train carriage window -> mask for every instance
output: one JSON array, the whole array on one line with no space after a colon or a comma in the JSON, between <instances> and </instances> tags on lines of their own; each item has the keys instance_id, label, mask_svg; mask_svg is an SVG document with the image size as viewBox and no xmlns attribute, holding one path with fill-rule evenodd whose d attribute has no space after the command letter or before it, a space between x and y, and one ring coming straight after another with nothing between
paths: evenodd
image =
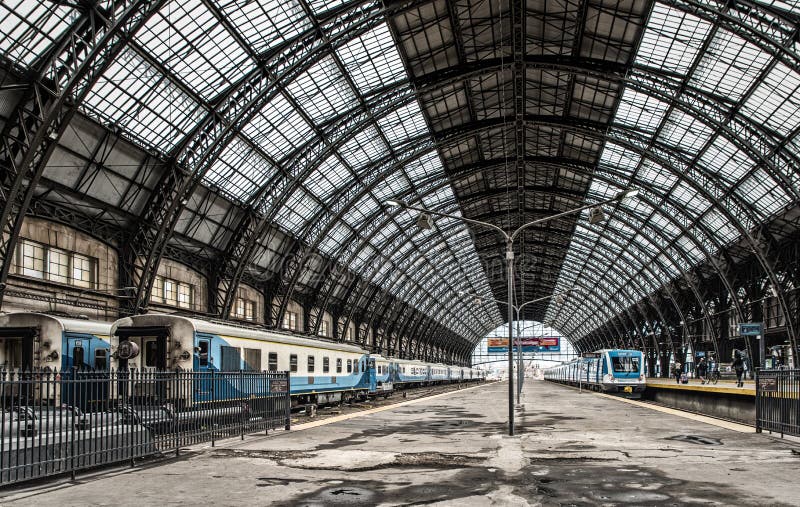
<instances>
[{"instance_id":1,"label":"train carriage window","mask_svg":"<svg viewBox=\"0 0 800 507\"><path fill-rule=\"evenodd\" d=\"M336 371L337 373L341 373L342 371L342 360L341 358L337 358L336 361Z\"/></svg>"},{"instance_id":2,"label":"train carriage window","mask_svg":"<svg viewBox=\"0 0 800 507\"><path fill-rule=\"evenodd\" d=\"M323 373L328 373L330 369L330 362L328 357L323 357Z\"/></svg>"},{"instance_id":3,"label":"train carriage window","mask_svg":"<svg viewBox=\"0 0 800 507\"><path fill-rule=\"evenodd\" d=\"M145 367L156 367L157 363L157 340L150 340L145 342Z\"/></svg>"},{"instance_id":4,"label":"train carriage window","mask_svg":"<svg viewBox=\"0 0 800 507\"><path fill-rule=\"evenodd\" d=\"M314 373L315 371L315 358L313 355L309 355L307 359L308 371L308 373Z\"/></svg>"},{"instance_id":5,"label":"train carriage window","mask_svg":"<svg viewBox=\"0 0 800 507\"><path fill-rule=\"evenodd\" d=\"M231 372L232 371L237 371L241 369L241 359L238 347L222 346L221 349L221 371Z\"/></svg>"},{"instance_id":6,"label":"train carriage window","mask_svg":"<svg viewBox=\"0 0 800 507\"><path fill-rule=\"evenodd\" d=\"M291 354L290 357L290 372L296 373L298 370L298 358L296 354Z\"/></svg>"},{"instance_id":7,"label":"train carriage window","mask_svg":"<svg viewBox=\"0 0 800 507\"><path fill-rule=\"evenodd\" d=\"M261 371L261 349L254 349L244 348L244 371Z\"/></svg>"},{"instance_id":8,"label":"train carriage window","mask_svg":"<svg viewBox=\"0 0 800 507\"><path fill-rule=\"evenodd\" d=\"M95 352L94 368L97 370L106 370L108 367L108 359L107 361L108 353L108 349L96 349Z\"/></svg>"},{"instance_id":9,"label":"train carriage window","mask_svg":"<svg viewBox=\"0 0 800 507\"><path fill-rule=\"evenodd\" d=\"M347 373L352 373L352 360L348 359L347 362Z\"/></svg>"},{"instance_id":10,"label":"train carriage window","mask_svg":"<svg viewBox=\"0 0 800 507\"><path fill-rule=\"evenodd\" d=\"M272 352L268 354L268 370L271 371L278 371L278 354L274 352Z\"/></svg>"},{"instance_id":11,"label":"train carriage window","mask_svg":"<svg viewBox=\"0 0 800 507\"><path fill-rule=\"evenodd\" d=\"M209 340L198 340L198 363L200 367L207 367L209 364Z\"/></svg>"}]
</instances>

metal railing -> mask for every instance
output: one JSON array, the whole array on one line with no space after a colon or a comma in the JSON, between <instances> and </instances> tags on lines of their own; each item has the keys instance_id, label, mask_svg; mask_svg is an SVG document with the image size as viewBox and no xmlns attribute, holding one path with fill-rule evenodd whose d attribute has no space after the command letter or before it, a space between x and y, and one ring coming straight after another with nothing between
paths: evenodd
<instances>
[{"instance_id":1,"label":"metal railing","mask_svg":"<svg viewBox=\"0 0 800 507\"><path fill-rule=\"evenodd\" d=\"M203 442L214 442L219 439L279 428L290 429L289 372L165 372L132 370L128 371L0 371L0 486L57 474L74 473L83 469L127 461L133 466L135 459L173 452L178 455L182 447Z\"/></svg>"},{"instance_id":2,"label":"metal railing","mask_svg":"<svg viewBox=\"0 0 800 507\"><path fill-rule=\"evenodd\" d=\"M758 369L756 373L756 432L767 431L796 436L800 436L800 369L780 369L766 370Z\"/></svg>"}]
</instances>

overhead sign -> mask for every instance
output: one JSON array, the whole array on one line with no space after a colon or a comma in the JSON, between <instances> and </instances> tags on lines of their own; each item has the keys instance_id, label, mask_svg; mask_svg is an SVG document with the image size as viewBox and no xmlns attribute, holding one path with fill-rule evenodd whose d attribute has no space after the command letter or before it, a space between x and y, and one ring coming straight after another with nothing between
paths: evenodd
<instances>
[{"instance_id":1,"label":"overhead sign","mask_svg":"<svg viewBox=\"0 0 800 507\"><path fill-rule=\"evenodd\" d=\"M521 347L522 353L531 352L542 352L553 353L560 352L560 337L523 337L518 339L514 339L514 349L516 353L518 349L517 342L519 340ZM508 338L488 338L488 353L508 354Z\"/></svg>"},{"instance_id":2,"label":"overhead sign","mask_svg":"<svg viewBox=\"0 0 800 507\"><path fill-rule=\"evenodd\" d=\"M740 336L752 336L763 335L763 323L740 323L739 326Z\"/></svg>"}]
</instances>

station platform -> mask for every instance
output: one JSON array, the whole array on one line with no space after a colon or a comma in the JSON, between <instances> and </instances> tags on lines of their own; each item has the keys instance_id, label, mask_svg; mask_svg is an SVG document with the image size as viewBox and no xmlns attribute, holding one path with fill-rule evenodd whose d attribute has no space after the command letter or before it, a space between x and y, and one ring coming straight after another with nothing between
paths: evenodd
<instances>
[{"instance_id":1,"label":"station platform","mask_svg":"<svg viewBox=\"0 0 800 507\"><path fill-rule=\"evenodd\" d=\"M124 505L169 504L328 506L433 504L444 505L673 505L677 504L766 505L796 505L800 494L797 472L800 461L800 444L757 433L750 427L678 412L673 410L541 381L526 381L522 405L516 409L517 435L507 436L507 383L492 383L392 405L303 424L288 431L217 442L217 447L201 446L184 450L180 459L81 477L77 481L0 493L1 505Z\"/></svg>"}]
</instances>

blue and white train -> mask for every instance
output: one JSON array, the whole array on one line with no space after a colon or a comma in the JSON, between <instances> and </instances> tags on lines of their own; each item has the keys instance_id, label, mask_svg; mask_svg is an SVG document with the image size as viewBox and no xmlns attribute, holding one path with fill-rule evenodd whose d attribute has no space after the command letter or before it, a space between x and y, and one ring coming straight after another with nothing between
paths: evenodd
<instances>
[{"instance_id":1,"label":"blue and white train","mask_svg":"<svg viewBox=\"0 0 800 507\"><path fill-rule=\"evenodd\" d=\"M324 404L363 399L369 396L387 396L398 388L456 381L483 380L481 370L418 361L384 358L353 345L310 338L252 327L244 327L172 315L147 314L123 318L114 323L111 330L112 367L118 369L133 369L159 371L289 371L292 405Z\"/></svg>"},{"instance_id":2,"label":"blue and white train","mask_svg":"<svg viewBox=\"0 0 800 507\"><path fill-rule=\"evenodd\" d=\"M69 370L73 368L84 369L108 370L110 362L110 346L109 337L112 323L61 317L38 313L26 312L0 314L0 370L10 371L17 370L29 371L34 370Z\"/></svg>"},{"instance_id":3,"label":"blue and white train","mask_svg":"<svg viewBox=\"0 0 800 507\"><path fill-rule=\"evenodd\" d=\"M623 396L631 398L640 398L646 387L646 381L642 351L634 350L604 349L574 360L570 362L549 368L543 371L545 380L576 386L581 385L589 389Z\"/></svg>"}]
</instances>

